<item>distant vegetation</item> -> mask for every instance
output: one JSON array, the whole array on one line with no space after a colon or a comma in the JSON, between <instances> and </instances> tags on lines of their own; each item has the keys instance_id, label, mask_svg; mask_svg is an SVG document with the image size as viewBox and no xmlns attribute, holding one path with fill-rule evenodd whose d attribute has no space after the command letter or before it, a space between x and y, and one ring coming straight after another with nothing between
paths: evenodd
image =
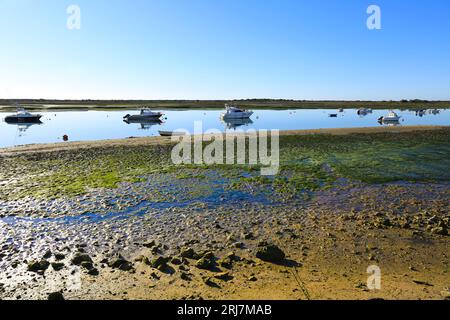
<instances>
[{"instance_id":1,"label":"distant vegetation","mask_svg":"<svg viewBox=\"0 0 450 320\"><path fill-rule=\"evenodd\" d=\"M91 108L111 109L138 108L142 106L146 106L154 108L180 109L187 108L212 109L223 108L225 103L231 102L227 100L56 100L34 99L0 99L0 109L13 108L18 104L31 109L68 109ZM319 101L276 99L247 99L231 101L242 107L257 109L284 109L295 108L304 109L315 108L319 109L354 108L359 108L363 107L377 109L415 109L438 108L450 108L450 101L432 101L416 99L412 100L390 101L335 101L329 100Z\"/></svg>"}]
</instances>

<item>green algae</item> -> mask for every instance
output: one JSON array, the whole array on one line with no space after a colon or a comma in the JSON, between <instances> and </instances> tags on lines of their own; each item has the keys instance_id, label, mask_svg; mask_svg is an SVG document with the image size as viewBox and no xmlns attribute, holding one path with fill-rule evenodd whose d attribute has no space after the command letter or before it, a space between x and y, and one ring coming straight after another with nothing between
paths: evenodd
<instances>
[{"instance_id":1,"label":"green algae","mask_svg":"<svg viewBox=\"0 0 450 320\"><path fill-rule=\"evenodd\" d=\"M182 185L185 189L174 196L198 197L210 193L209 185L220 183L225 189L250 190L280 195L284 198L307 197L314 191L332 187L337 179L342 178L369 183L379 183L399 181L450 181L450 129L402 133L360 134L342 135L304 135L280 137L280 173L273 177L260 176L261 165L173 165L170 158L172 146L168 145L106 147L89 149L14 156L0 158L0 180L2 184L0 191L0 200L13 200L31 196L37 198L49 198L81 195L93 189L103 188L110 189L117 188L123 181L135 184L143 183L157 175L166 175L173 185ZM172 197L163 193L155 198L164 199Z\"/></svg>"}]
</instances>

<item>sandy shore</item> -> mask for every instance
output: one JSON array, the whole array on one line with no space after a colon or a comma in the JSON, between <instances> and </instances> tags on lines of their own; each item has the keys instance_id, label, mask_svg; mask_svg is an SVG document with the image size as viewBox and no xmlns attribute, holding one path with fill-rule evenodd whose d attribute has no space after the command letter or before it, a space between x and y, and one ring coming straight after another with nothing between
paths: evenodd
<instances>
[{"instance_id":1,"label":"sandy shore","mask_svg":"<svg viewBox=\"0 0 450 320\"><path fill-rule=\"evenodd\" d=\"M103 147L126 146L136 146L151 145L168 144L172 143L170 137L132 137L124 139L118 139L90 141L53 143L43 144L35 144L12 147L4 148L0 148L0 155L8 155L26 153L64 151L78 149L85 149ZM390 127L385 126L381 127L342 128L302 130L290 130L280 131L280 135L309 135L322 134L339 135L358 134L381 133L396 133L420 131L437 130L449 127L441 126L406 126Z\"/></svg>"}]
</instances>

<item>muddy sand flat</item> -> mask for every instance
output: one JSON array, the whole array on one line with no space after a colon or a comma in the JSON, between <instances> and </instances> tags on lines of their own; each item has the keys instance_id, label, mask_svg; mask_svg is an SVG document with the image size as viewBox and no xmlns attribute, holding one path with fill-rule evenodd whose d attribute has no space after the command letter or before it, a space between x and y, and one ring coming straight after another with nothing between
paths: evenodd
<instances>
[{"instance_id":1,"label":"muddy sand flat","mask_svg":"<svg viewBox=\"0 0 450 320\"><path fill-rule=\"evenodd\" d=\"M0 155L0 299L46 299L51 292L61 292L66 299L370 299L448 299L450 295L450 239L448 231L450 216L450 128L396 127L287 132L280 137L280 173L274 177L261 177L257 166L173 166L170 159L171 145L169 138L145 138L110 141L28 146L2 149ZM375 289L368 285L368 268L381 271L381 287Z\"/></svg>"}]
</instances>

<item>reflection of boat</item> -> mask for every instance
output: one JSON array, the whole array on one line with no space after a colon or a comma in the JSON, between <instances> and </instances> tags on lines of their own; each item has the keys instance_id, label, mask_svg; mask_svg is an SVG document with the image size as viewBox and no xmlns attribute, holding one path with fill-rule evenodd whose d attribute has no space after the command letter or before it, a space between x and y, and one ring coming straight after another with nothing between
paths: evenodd
<instances>
[{"instance_id":1,"label":"reflection of boat","mask_svg":"<svg viewBox=\"0 0 450 320\"><path fill-rule=\"evenodd\" d=\"M381 117L378 120L378 122L383 123L397 123L399 122L401 117L397 115L394 111L390 111L387 116Z\"/></svg>"},{"instance_id":2,"label":"reflection of boat","mask_svg":"<svg viewBox=\"0 0 450 320\"><path fill-rule=\"evenodd\" d=\"M226 104L225 106L226 108L226 112L222 113L221 116L222 119L241 119L250 118L253 113L252 111L249 111L241 109L236 106Z\"/></svg>"},{"instance_id":3,"label":"reflection of boat","mask_svg":"<svg viewBox=\"0 0 450 320\"><path fill-rule=\"evenodd\" d=\"M363 116L367 116L365 115L370 114L372 113L372 109L368 108L360 108L359 110L358 108L357 114Z\"/></svg>"},{"instance_id":4,"label":"reflection of boat","mask_svg":"<svg viewBox=\"0 0 450 320\"><path fill-rule=\"evenodd\" d=\"M13 125L17 125L17 130L19 138L20 137L24 135L24 134L31 126L36 125L40 125L43 123L39 120L32 122L26 122L28 123L22 122L8 122L8 124Z\"/></svg>"},{"instance_id":5,"label":"reflection of boat","mask_svg":"<svg viewBox=\"0 0 450 320\"><path fill-rule=\"evenodd\" d=\"M241 119L235 118L236 119L230 118L223 118L222 120L225 124L227 129L236 129L236 128L241 126L253 124L253 121L249 118L239 118Z\"/></svg>"},{"instance_id":6,"label":"reflection of boat","mask_svg":"<svg viewBox=\"0 0 450 320\"><path fill-rule=\"evenodd\" d=\"M424 109L419 109L421 110L416 110L415 112L416 116L422 117L426 114L426 110Z\"/></svg>"},{"instance_id":7,"label":"reflection of boat","mask_svg":"<svg viewBox=\"0 0 450 320\"><path fill-rule=\"evenodd\" d=\"M182 136L186 134L185 132L169 131L159 131L159 134L162 136Z\"/></svg>"},{"instance_id":8,"label":"reflection of boat","mask_svg":"<svg viewBox=\"0 0 450 320\"><path fill-rule=\"evenodd\" d=\"M124 122L128 124L139 124L141 125L141 129L146 130L150 129L152 126L157 125L161 125L162 123L162 121L160 119L150 118L148 119L124 119Z\"/></svg>"},{"instance_id":9,"label":"reflection of boat","mask_svg":"<svg viewBox=\"0 0 450 320\"><path fill-rule=\"evenodd\" d=\"M40 123L40 118L43 117L39 114L32 114L27 111L23 108L17 108L17 113L14 115L12 115L5 117L5 122L10 123L20 123L27 124Z\"/></svg>"},{"instance_id":10,"label":"reflection of boat","mask_svg":"<svg viewBox=\"0 0 450 320\"><path fill-rule=\"evenodd\" d=\"M438 109L432 109L428 110L428 113L433 115L437 115L440 114L440 110Z\"/></svg>"},{"instance_id":11,"label":"reflection of boat","mask_svg":"<svg viewBox=\"0 0 450 320\"><path fill-rule=\"evenodd\" d=\"M125 120L130 121L140 120L153 119L158 119L162 117L163 115L163 113L159 112L154 112L149 109L145 108L143 109L141 109L141 111L139 115L132 115L128 114L122 118Z\"/></svg>"}]
</instances>

